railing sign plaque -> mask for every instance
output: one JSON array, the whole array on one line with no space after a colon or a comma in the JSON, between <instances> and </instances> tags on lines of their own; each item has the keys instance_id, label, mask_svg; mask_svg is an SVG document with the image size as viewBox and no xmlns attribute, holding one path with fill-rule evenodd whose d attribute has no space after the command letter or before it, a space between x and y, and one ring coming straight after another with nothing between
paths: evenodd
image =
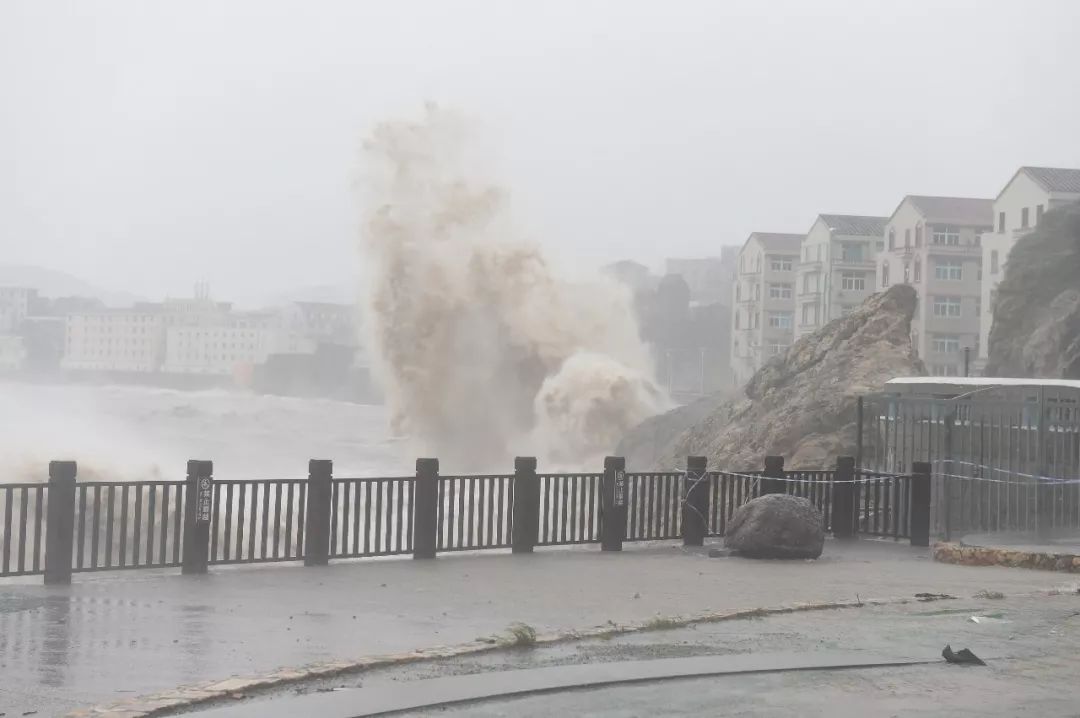
<instances>
[{"instance_id":1,"label":"railing sign plaque","mask_svg":"<svg viewBox=\"0 0 1080 718\"><path fill-rule=\"evenodd\" d=\"M196 518L197 523L210 523L211 518L213 498L212 493L212 480L208 477L200 477L198 484Z\"/></svg>"},{"instance_id":2,"label":"railing sign plaque","mask_svg":"<svg viewBox=\"0 0 1080 718\"><path fill-rule=\"evenodd\" d=\"M618 507L626 505L626 485L625 472L621 470L615 471L614 496L614 505Z\"/></svg>"}]
</instances>

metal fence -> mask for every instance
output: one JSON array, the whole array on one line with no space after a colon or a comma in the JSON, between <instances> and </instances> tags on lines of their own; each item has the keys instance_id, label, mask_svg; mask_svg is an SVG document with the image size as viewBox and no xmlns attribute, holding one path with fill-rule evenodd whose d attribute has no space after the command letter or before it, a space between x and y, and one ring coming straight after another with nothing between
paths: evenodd
<instances>
[{"instance_id":1,"label":"metal fence","mask_svg":"<svg viewBox=\"0 0 1080 718\"><path fill-rule=\"evenodd\" d=\"M951 399L882 394L865 397L860 403L859 440L859 467L887 473L903 471L915 461L929 462L932 467L932 529L935 534L948 537L969 532L1062 532L1080 529L1080 411L1074 391L1034 388L1006 399L976 393Z\"/></svg>"},{"instance_id":2,"label":"metal fence","mask_svg":"<svg viewBox=\"0 0 1080 718\"><path fill-rule=\"evenodd\" d=\"M807 498L822 511L824 528L840 535L860 534L906 538L912 536L912 476L856 473L853 458L841 460L836 471L784 471L781 457L768 457L764 471L735 472L707 471L703 459L691 459L687 471L625 472L623 459L609 459L602 473L536 474L535 459L521 459L512 474L439 475L436 460L418 460L416 476L359 478L334 477L329 461L312 461L308 478L265 480L214 479L211 462L192 461L185 481L119 482L78 482L73 462L52 462L49 484L0 484L4 533L0 536L0 577L45 573L47 582L68 582L72 572L124 569L180 567L186 573L203 573L210 565L294 561L317 565L336 559L400 555L429 558L441 552L505 549L530 552L535 547L598 543L607 549L620 548L623 541L679 540L696 546L707 536L723 535L735 511L749 500L765 493L787 493Z\"/></svg>"}]
</instances>

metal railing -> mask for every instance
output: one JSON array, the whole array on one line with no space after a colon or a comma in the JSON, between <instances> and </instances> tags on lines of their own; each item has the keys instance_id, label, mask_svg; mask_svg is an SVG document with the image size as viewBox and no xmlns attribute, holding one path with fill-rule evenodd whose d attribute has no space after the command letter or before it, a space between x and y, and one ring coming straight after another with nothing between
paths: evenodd
<instances>
[{"instance_id":1,"label":"metal railing","mask_svg":"<svg viewBox=\"0 0 1080 718\"><path fill-rule=\"evenodd\" d=\"M928 468L925 473L926 499L915 499L912 476L855 472L853 458L840 460L836 470L784 470L782 457L767 457L764 470L742 472L708 471L705 459L692 456L685 471L626 472L623 459L608 457L603 472L537 474L535 459L518 459L513 474L440 475L435 459L418 460L416 476L354 478L333 476L331 461L311 461L307 478L239 480L214 478L211 461L191 461L185 481L78 482L74 462L52 462L49 484L0 484L0 515L3 519L0 549L0 576L45 575L46 583L70 582L72 572L179 567L186 573L204 573L211 565L298 561L318 566L331 560L412 554L416 558L432 558L441 552L505 549L527 553L537 547L600 543L605 550L618 550L624 541L682 540L688 545L701 545L706 536L723 535L733 515L745 502L767 493L787 493L805 498L821 510L825 529L840 536L863 535L921 538L914 515L930 515Z\"/></svg>"}]
</instances>

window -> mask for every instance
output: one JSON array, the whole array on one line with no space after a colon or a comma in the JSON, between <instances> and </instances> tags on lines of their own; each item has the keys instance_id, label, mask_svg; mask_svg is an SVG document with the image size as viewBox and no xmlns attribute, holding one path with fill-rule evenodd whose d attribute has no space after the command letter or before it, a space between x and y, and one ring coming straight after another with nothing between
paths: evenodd
<instances>
[{"instance_id":1,"label":"window","mask_svg":"<svg viewBox=\"0 0 1080 718\"><path fill-rule=\"evenodd\" d=\"M1021 228L1025 229L1029 227L1029 207L1025 207L1021 209Z\"/></svg>"},{"instance_id":2,"label":"window","mask_svg":"<svg viewBox=\"0 0 1080 718\"><path fill-rule=\"evenodd\" d=\"M846 263L860 263L864 261L863 246L861 243L856 243L846 242L841 244L842 256L842 261Z\"/></svg>"},{"instance_id":3,"label":"window","mask_svg":"<svg viewBox=\"0 0 1080 718\"><path fill-rule=\"evenodd\" d=\"M1006 216L1004 211L998 213L998 233L1005 233Z\"/></svg>"},{"instance_id":4,"label":"window","mask_svg":"<svg viewBox=\"0 0 1080 718\"><path fill-rule=\"evenodd\" d=\"M981 317L981 307L982 309L981 301L981 297L977 297L975 300L975 313L976 317Z\"/></svg>"},{"instance_id":5,"label":"window","mask_svg":"<svg viewBox=\"0 0 1080 718\"><path fill-rule=\"evenodd\" d=\"M753 286L752 299L756 300L760 298L760 285L756 283Z\"/></svg>"},{"instance_id":6,"label":"window","mask_svg":"<svg viewBox=\"0 0 1080 718\"><path fill-rule=\"evenodd\" d=\"M890 228L888 234L888 240L889 250L895 250L895 230L892 228Z\"/></svg>"},{"instance_id":7,"label":"window","mask_svg":"<svg viewBox=\"0 0 1080 718\"><path fill-rule=\"evenodd\" d=\"M935 265L935 279L942 280L962 280L963 276L963 264L961 260L939 259Z\"/></svg>"},{"instance_id":8,"label":"window","mask_svg":"<svg viewBox=\"0 0 1080 718\"><path fill-rule=\"evenodd\" d=\"M990 265L991 263L990 272L993 276L999 273L999 254L998 250L992 250L990 256Z\"/></svg>"},{"instance_id":9,"label":"window","mask_svg":"<svg viewBox=\"0 0 1080 718\"><path fill-rule=\"evenodd\" d=\"M882 265L882 288L887 288L890 282L889 275L889 265L886 260Z\"/></svg>"},{"instance_id":10,"label":"window","mask_svg":"<svg viewBox=\"0 0 1080 718\"><path fill-rule=\"evenodd\" d=\"M957 297L939 297L933 297L933 316L940 317L957 318L961 316L961 300Z\"/></svg>"},{"instance_id":11,"label":"window","mask_svg":"<svg viewBox=\"0 0 1080 718\"><path fill-rule=\"evenodd\" d=\"M915 234L915 245L917 248L922 246L923 236L923 227L921 223L916 225Z\"/></svg>"},{"instance_id":12,"label":"window","mask_svg":"<svg viewBox=\"0 0 1080 718\"><path fill-rule=\"evenodd\" d=\"M904 244L905 248L910 248L911 244L911 228L906 228L905 233Z\"/></svg>"},{"instance_id":13,"label":"window","mask_svg":"<svg viewBox=\"0 0 1080 718\"><path fill-rule=\"evenodd\" d=\"M741 300L741 284L737 282L735 285L735 297L737 302Z\"/></svg>"},{"instance_id":14,"label":"window","mask_svg":"<svg viewBox=\"0 0 1080 718\"><path fill-rule=\"evenodd\" d=\"M933 227L932 243L936 245L958 246L960 242L959 228L947 225L937 225Z\"/></svg>"},{"instance_id":15,"label":"window","mask_svg":"<svg viewBox=\"0 0 1080 718\"><path fill-rule=\"evenodd\" d=\"M780 354L787 350L789 346L788 344L777 343L773 343L768 345L768 352L769 356L775 356Z\"/></svg>"},{"instance_id":16,"label":"window","mask_svg":"<svg viewBox=\"0 0 1080 718\"><path fill-rule=\"evenodd\" d=\"M1040 204L1036 206L1036 223L1041 222L1044 212L1044 204Z\"/></svg>"},{"instance_id":17,"label":"window","mask_svg":"<svg viewBox=\"0 0 1080 718\"><path fill-rule=\"evenodd\" d=\"M734 327L736 330L740 329L740 319L741 313L739 310L735 310Z\"/></svg>"},{"instance_id":18,"label":"window","mask_svg":"<svg viewBox=\"0 0 1080 718\"><path fill-rule=\"evenodd\" d=\"M865 278L863 274L851 272L843 272L841 275L841 289L846 290L861 291L865 290Z\"/></svg>"},{"instance_id":19,"label":"window","mask_svg":"<svg viewBox=\"0 0 1080 718\"><path fill-rule=\"evenodd\" d=\"M876 242L876 251L880 252L884 250L884 242L883 240L879 240L877 241Z\"/></svg>"},{"instance_id":20,"label":"window","mask_svg":"<svg viewBox=\"0 0 1080 718\"><path fill-rule=\"evenodd\" d=\"M810 291L811 281L810 283L811 275L806 273L803 277L803 284L802 289L803 293L809 293Z\"/></svg>"},{"instance_id":21,"label":"window","mask_svg":"<svg viewBox=\"0 0 1080 718\"><path fill-rule=\"evenodd\" d=\"M793 295L793 291L792 284L788 283L769 283L769 296L773 299L791 299Z\"/></svg>"},{"instance_id":22,"label":"window","mask_svg":"<svg viewBox=\"0 0 1080 718\"><path fill-rule=\"evenodd\" d=\"M931 364L931 374L935 376L959 376L959 371L958 366L955 364Z\"/></svg>"},{"instance_id":23,"label":"window","mask_svg":"<svg viewBox=\"0 0 1080 718\"><path fill-rule=\"evenodd\" d=\"M790 329L792 326L792 312L776 311L778 312L769 312L768 320L770 328Z\"/></svg>"},{"instance_id":24,"label":"window","mask_svg":"<svg viewBox=\"0 0 1080 718\"><path fill-rule=\"evenodd\" d=\"M813 303L807 303L802 306L802 325L812 326L817 324L817 305Z\"/></svg>"},{"instance_id":25,"label":"window","mask_svg":"<svg viewBox=\"0 0 1080 718\"><path fill-rule=\"evenodd\" d=\"M960 353L960 342L959 337L955 335L935 334L933 337L933 351L937 353L945 354Z\"/></svg>"},{"instance_id":26,"label":"window","mask_svg":"<svg viewBox=\"0 0 1080 718\"><path fill-rule=\"evenodd\" d=\"M750 315L751 323L751 329L757 329L760 325L760 313L754 313Z\"/></svg>"},{"instance_id":27,"label":"window","mask_svg":"<svg viewBox=\"0 0 1080 718\"><path fill-rule=\"evenodd\" d=\"M914 275L913 279L915 283L919 283L921 280L921 258L916 257L914 264Z\"/></svg>"},{"instance_id":28,"label":"window","mask_svg":"<svg viewBox=\"0 0 1080 718\"><path fill-rule=\"evenodd\" d=\"M788 272L792 271L793 265L792 259L789 257L770 257L770 267L772 271L784 272Z\"/></svg>"}]
</instances>

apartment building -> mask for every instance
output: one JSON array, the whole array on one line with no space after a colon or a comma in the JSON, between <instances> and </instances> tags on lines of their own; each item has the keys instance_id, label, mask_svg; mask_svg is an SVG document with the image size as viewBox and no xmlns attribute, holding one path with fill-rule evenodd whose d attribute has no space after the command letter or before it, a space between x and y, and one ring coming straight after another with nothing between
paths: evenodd
<instances>
[{"instance_id":1,"label":"apartment building","mask_svg":"<svg viewBox=\"0 0 1080 718\"><path fill-rule=\"evenodd\" d=\"M13 334L17 332L21 324L30 313L30 309L37 296L36 290L23 287L0 286L0 334Z\"/></svg>"},{"instance_id":2,"label":"apartment building","mask_svg":"<svg viewBox=\"0 0 1080 718\"><path fill-rule=\"evenodd\" d=\"M731 329L731 365L734 384L738 386L746 382L768 359L781 353L794 341L795 285L803 235L795 234L755 232L749 236L738 255L738 272L735 279Z\"/></svg>"},{"instance_id":3,"label":"apartment building","mask_svg":"<svg viewBox=\"0 0 1080 718\"><path fill-rule=\"evenodd\" d=\"M795 337L799 338L816 330L830 321L847 314L877 290L876 256L883 248L886 217L855 215L823 214L818 216L803 242L796 283L797 304Z\"/></svg>"},{"instance_id":4,"label":"apartment building","mask_svg":"<svg viewBox=\"0 0 1080 718\"><path fill-rule=\"evenodd\" d=\"M76 371L131 372L154 372L160 369L164 352L165 319L161 304L141 303L131 308L121 309L107 309L69 314L66 320L64 354L61 364L62 369Z\"/></svg>"},{"instance_id":5,"label":"apartment building","mask_svg":"<svg viewBox=\"0 0 1080 718\"><path fill-rule=\"evenodd\" d=\"M932 375L957 376L964 374L965 349L971 350L971 361L978 355L979 335L982 310L982 237L993 230L993 199L936 197L909 195L902 201L886 223L884 235L885 247L879 256L879 286L884 288L897 283L909 284L917 290L918 302L912 325L912 340L915 350Z\"/></svg>"},{"instance_id":6,"label":"apartment building","mask_svg":"<svg viewBox=\"0 0 1080 718\"><path fill-rule=\"evenodd\" d=\"M167 327L165 339L165 359L162 371L173 374L197 374L227 376L236 376L250 372L254 365L265 363L269 355L275 353L290 353L299 348L289 341L293 336L285 325L279 312L263 311L259 312L238 312L225 315L212 323L178 325ZM305 345L304 349L314 350Z\"/></svg>"},{"instance_id":7,"label":"apartment building","mask_svg":"<svg viewBox=\"0 0 1080 718\"><path fill-rule=\"evenodd\" d=\"M1003 277L1008 256L1012 248L1019 239L1036 227L1046 211L1080 200L1080 169L1020 167L993 202L994 231L983 235L982 250L983 279L982 292L982 305L984 309L980 322L979 363L984 363L988 356L990 331L993 319L994 297L997 285Z\"/></svg>"}]
</instances>

